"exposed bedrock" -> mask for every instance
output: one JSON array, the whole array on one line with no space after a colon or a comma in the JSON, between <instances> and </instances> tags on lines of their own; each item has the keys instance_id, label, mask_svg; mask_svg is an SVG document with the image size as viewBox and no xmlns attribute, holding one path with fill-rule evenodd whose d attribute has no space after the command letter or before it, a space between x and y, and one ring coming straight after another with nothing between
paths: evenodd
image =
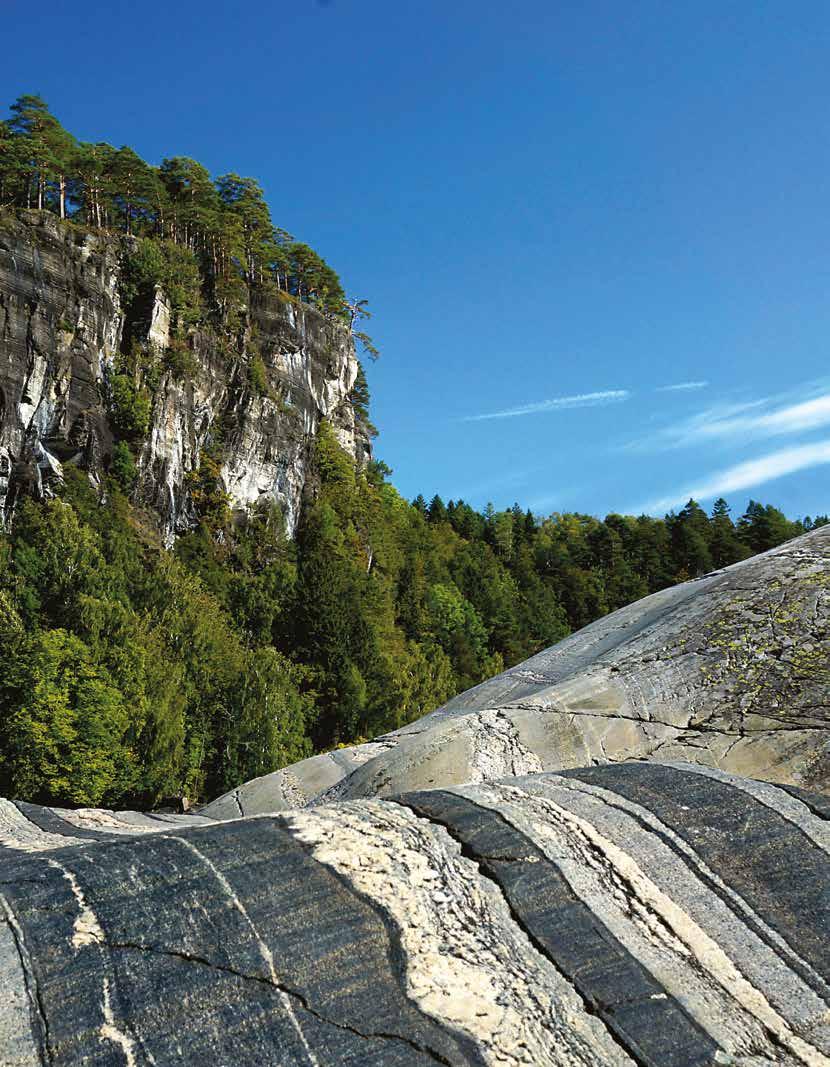
<instances>
[{"instance_id":1,"label":"exposed bedrock","mask_svg":"<svg viewBox=\"0 0 830 1067\"><path fill-rule=\"evenodd\" d=\"M0 1062L7 1065L148 1064L397 1065L457 1064L682 1067L710 1065L825 1065L830 1063L830 953L828 947L830 844L826 798L685 764L629 763L403 794L215 823L203 817L58 810L0 801Z\"/></svg>"},{"instance_id":2,"label":"exposed bedrock","mask_svg":"<svg viewBox=\"0 0 830 1067\"><path fill-rule=\"evenodd\" d=\"M318 756L248 783L203 808L205 814L221 818L296 807L323 799L381 796L411 789L494 780L505 776L627 760L676 759L827 793L830 789L830 531L826 526L743 563L653 595L600 620L544 652L461 695L419 721L365 745Z\"/></svg>"},{"instance_id":3,"label":"exposed bedrock","mask_svg":"<svg viewBox=\"0 0 830 1067\"><path fill-rule=\"evenodd\" d=\"M241 513L263 501L280 507L289 534L294 532L309 471L311 450L321 417L329 420L342 447L361 463L370 451L365 431L357 422L349 396L359 370L350 331L280 293L254 295L245 313L245 336L236 346L220 343L217 332L207 327L189 329L184 343L188 353L188 371L176 373L166 359L175 322L165 294L158 288L142 322L130 322L131 337L155 355L154 377L136 375L136 386L147 391L151 406L147 434L133 444L139 470L133 501L156 514L166 544L196 523L190 484L208 449L232 506ZM113 446L111 381L121 349L127 349L124 267L125 239L63 223L46 212L0 213L0 519L8 516L19 493L48 494L61 475L61 463L78 464L97 482L110 463ZM257 359L263 377L255 389L250 371L251 360Z\"/></svg>"}]
</instances>

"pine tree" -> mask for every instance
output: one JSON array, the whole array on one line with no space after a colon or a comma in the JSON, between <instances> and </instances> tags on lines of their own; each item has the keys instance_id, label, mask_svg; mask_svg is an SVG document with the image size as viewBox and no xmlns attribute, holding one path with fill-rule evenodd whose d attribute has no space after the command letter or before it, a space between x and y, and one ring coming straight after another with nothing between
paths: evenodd
<instances>
[{"instance_id":1,"label":"pine tree","mask_svg":"<svg viewBox=\"0 0 830 1067\"><path fill-rule=\"evenodd\" d=\"M668 519L671 534L673 555L678 565L676 580L699 577L713 569L713 562L709 544L710 530L708 518L703 510L696 501L690 499L679 514Z\"/></svg>"},{"instance_id":2,"label":"pine tree","mask_svg":"<svg viewBox=\"0 0 830 1067\"><path fill-rule=\"evenodd\" d=\"M121 214L125 234L132 234L137 223L145 219L152 214L154 205L157 200L156 184L158 180L156 172L151 168L128 146L123 146L112 155L108 170L108 180L111 198L117 213Z\"/></svg>"},{"instance_id":3,"label":"pine tree","mask_svg":"<svg viewBox=\"0 0 830 1067\"><path fill-rule=\"evenodd\" d=\"M282 258L282 253L277 241L274 228L261 186L252 178L244 178L232 173L218 177L216 184L220 199L225 208L237 216L241 224L245 254L245 273L248 284L261 283L275 275L278 263Z\"/></svg>"},{"instance_id":4,"label":"pine tree","mask_svg":"<svg viewBox=\"0 0 830 1067\"><path fill-rule=\"evenodd\" d=\"M46 207L50 183L55 183L61 219L66 216L66 186L74 149L74 140L49 111L45 102L37 95L23 95L11 106L12 118L8 126L16 142L16 154L26 191L26 207L36 206L39 210Z\"/></svg>"},{"instance_id":5,"label":"pine tree","mask_svg":"<svg viewBox=\"0 0 830 1067\"><path fill-rule=\"evenodd\" d=\"M738 535L752 552L762 552L778 546L797 534L797 524L789 522L780 510L769 505L765 506L751 499L746 511L738 522Z\"/></svg>"},{"instance_id":6,"label":"pine tree","mask_svg":"<svg viewBox=\"0 0 830 1067\"><path fill-rule=\"evenodd\" d=\"M78 206L79 218L91 227L102 228L109 225L110 219L108 210L110 194L109 179L116 151L111 145L103 143L81 143L74 154L74 173L70 181L70 197Z\"/></svg>"},{"instance_id":7,"label":"pine tree","mask_svg":"<svg viewBox=\"0 0 830 1067\"><path fill-rule=\"evenodd\" d=\"M430 523L435 524L447 521L447 511L443 501L437 493L432 499L428 507L427 512Z\"/></svg>"}]
</instances>

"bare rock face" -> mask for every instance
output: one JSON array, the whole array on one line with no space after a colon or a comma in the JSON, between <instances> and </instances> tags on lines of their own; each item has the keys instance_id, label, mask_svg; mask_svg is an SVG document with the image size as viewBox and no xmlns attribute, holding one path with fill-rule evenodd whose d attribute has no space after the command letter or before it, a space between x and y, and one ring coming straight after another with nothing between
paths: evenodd
<instances>
[{"instance_id":1,"label":"bare rock face","mask_svg":"<svg viewBox=\"0 0 830 1067\"><path fill-rule=\"evenodd\" d=\"M527 661L457 697L429 716L367 745L317 756L249 783L203 808L205 814L222 818L290 808L323 800L383 796L411 789L494 780L507 776L629 760L678 760L823 792L830 790L830 527L826 526L746 562L653 595L604 618Z\"/></svg>"},{"instance_id":2,"label":"bare rock face","mask_svg":"<svg viewBox=\"0 0 830 1067\"><path fill-rule=\"evenodd\" d=\"M82 462L92 471L98 470L111 449L112 439L102 397L106 368L111 365L120 344L122 319L118 288L119 268L114 245L59 226L45 215L31 214L29 222L3 214L0 226L0 504L7 515L18 492L49 492L49 484L60 476L60 461Z\"/></svg>"},{"instance_id":3,"label":"bare rock face","mask_svg":"<svg viewBox=\"0 0 830 1067\"><path fill-rule=\"evenodd\" d=\"M156 512L166 544L195 522L188 477L199 468L203 449L217 450L221 484L236 509L244 512L264 500L280 506L288 533L293 533L309 471L310 450L321 418L329 419L342 446L359 462L369 454L368 437L357 423L349 397L359 368L349 331L284 295L255 296L247 313L247 338L239 352L221 351L215 334L206 329L192 331L188 339L191 366L185 374L163 369L153 387L150 426L139 452L135 501ZM65 462L79 464L97 481L110 463L113 442L109 383L124 335L123 244L118 238L63 224L49 213L0 214L0 511L7 518L20 492L49 493ZM145 325L144 343L161 358L170 343L173 315L165 294L158 288ZM266 379L255 388L247 369L255 346Z\"/></svg>"},{"instance_id":4,"label":"bare rock face","mask_svg":"<svg viewBox=\"0 0 830 1067\"><path fill-rule=\"evenodd\" d=\"M628 763L412 793L216 823L203 817L60 810L0 801L0 1062L7 1065L150 1064L315 1065L563 1065L647 1067L818 1065L830 1063L830 952L828 948L830 853L826 798L686 764Z\"/></svg>"}]
</instances>

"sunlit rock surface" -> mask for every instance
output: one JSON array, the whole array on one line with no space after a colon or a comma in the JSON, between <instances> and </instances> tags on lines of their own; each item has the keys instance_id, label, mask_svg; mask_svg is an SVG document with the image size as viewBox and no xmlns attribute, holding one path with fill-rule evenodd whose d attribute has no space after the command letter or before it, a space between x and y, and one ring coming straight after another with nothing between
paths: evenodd
<instances>
[{"instance_id":1,"label":"sunlit rock surface","mask_svg":"<svg viewBox=\"0 0 830 1067\"><path fill-rule=\"evenodd\" d=\"M186 343L188 370L177 374L164 362L174 318L166 296L157 286L149 307L126 307L124 268L125 239L63 223L47 212L0 212L0 523L9 516L20 494L49 495L62 475L62 464L78 465L98 484L110 463L113 449L111 383L121 348L129 348L128 337L141 341L148 355L154 353L157 377L147 433L139 452L134 502L156 516L166 544L196 524L190 485L207 449L218 466L218 478L233 508L243 513L264 501L281 509L289 535L294 532L310 467L310 455L321 417L329 420L340 444L360 463L370 452L365 428L357 423L349 395L359 370L350 331L281 293L256 295L245 315L245 329L240 350L229 351L209 328L190 329ZM261 360L265 389L253 387L248 367L254 355Z\"/></svg>"},{"instance_id":2,"label":"sunlit rock surface","mask_svg":"<svg viewBox=\"0 0 830 1067\"><path fill-rule=\"evenodd\" d=\"M412 789L493 780L506 776L636 759L680 760L823 792L830 789L830 529L826 526L746 562L653 595L604 618L531 659L457 697L442 708L399 731L362 746L317 756L249 783L203 808L204 814L220 818L291 808L327 799L381 796Z\"/></svg>"},{"instance_id":3,"label":"sunlit rock surface","mask_svg":"<svg viewBox=\"0 0 830 1067\"><path fill-rule=\"evenodd\" d=\"M830 1063L829 802L819 795L742 779L700 766L634 762L351 802L214 823L205 818L58 810L0 801L0 1062L5 1065L150 1064L392 1065L462 1064L525 1065L817 1065Z\"/></svg>"}]
</instances>

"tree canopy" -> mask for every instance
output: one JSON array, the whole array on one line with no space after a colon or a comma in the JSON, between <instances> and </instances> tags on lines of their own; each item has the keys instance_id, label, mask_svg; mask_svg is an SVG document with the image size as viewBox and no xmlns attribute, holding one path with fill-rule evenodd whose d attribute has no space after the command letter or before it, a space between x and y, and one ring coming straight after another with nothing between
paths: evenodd
<instances>
[{"instance_id":1,"label":"tree canopy","mask_svg":"<svg viewBox=\"0 0 830 1067\"><path fill-rule=\"evenodd\" d=\"M60 124L39 95L22 95L11 105L9 118L0 122L0 205L46 210L87 226L172 243L191 251L197 259L206 289L221 311L245 298L241 286L274 287L351 325L357 317L367 314L364 301L348 302L337 273L318 253L274 224L260 184L253 178L230 173L213 179L203 164L183 156L166 157L157 167L146 163L131 147L80 142ZM370 356L378 355L368 335L356 330L355 336Z\"/></svg>"},{"instance_id":2,"label":"tree canopy","mask_svg":"<svg viewBox=\"0 0 830 1067\"><path fill-rule=\"evenodd\" d=\"M776 545L827 518L792 523L776 509L753 501L735 524L723 500L708 515L693 501L664 519L611 515L602 520L576 513L538 517L518 507L477 511L463 501L418 498L410 504L387 482L383 463L358 469L324 421L315 444L317 495L305 510L296 541L285 539L279 514L264 508L239 529L215 495L208 461L196 496L201 523L169 552L160 547L123 494L122 473L113 465L103 507L82 473L69 467L61 499L22 502L11 533L0 534L0 791L9 796L72 804L153 804L172 798L202 799L319 750L393 730L439 706L453 695L641 596Z\"/></svg>"}]
</instances>

